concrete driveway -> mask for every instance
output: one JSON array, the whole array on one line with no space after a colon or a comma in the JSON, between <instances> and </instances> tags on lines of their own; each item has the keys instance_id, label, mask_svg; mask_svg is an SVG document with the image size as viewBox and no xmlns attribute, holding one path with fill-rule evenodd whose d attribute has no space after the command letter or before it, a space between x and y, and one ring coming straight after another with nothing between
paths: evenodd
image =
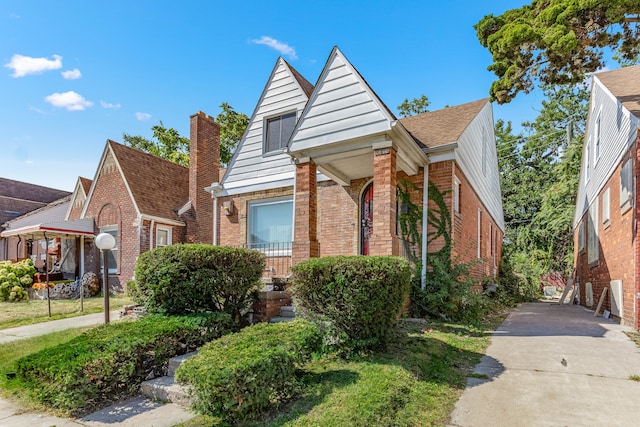
<instances>
[{"instance_id":1,"label":"concrete driveway","mask_svg":"<svg viewBox=\"0 0 640 427\"><path fill-rule=\"evenodd\" d=\"M640 382L631 380L629 376L640 375L640 350L623 332L632 330L602 317L594 318L593 312L579 306L560 305L556 303L541 302L521 304L494 333L489 348L474 371L479 378L471 378L452 415L450 425L457 427L488 426L609 426L639 426L638 408L640 400Z\"/></svg>"}]
</instances>

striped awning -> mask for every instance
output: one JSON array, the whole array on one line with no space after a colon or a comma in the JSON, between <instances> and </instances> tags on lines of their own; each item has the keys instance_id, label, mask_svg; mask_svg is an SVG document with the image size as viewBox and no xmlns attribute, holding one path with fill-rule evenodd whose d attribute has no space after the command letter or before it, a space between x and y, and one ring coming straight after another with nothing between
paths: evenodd
<instances>
[{"instance_id":1,"label":"striped awning","mask_svg":"<svg viewBox=\"0 0 640 427\"><path fill-rule=\"evenodd\" d=\"M47 238L60 238L76 236L94 236L94 225L93 218L86 218L70 221L55 221L25 226L14 229L7 229L0 233L0 237L5 237L19 236L36 240Z\"/></svg>"}]
</instances>

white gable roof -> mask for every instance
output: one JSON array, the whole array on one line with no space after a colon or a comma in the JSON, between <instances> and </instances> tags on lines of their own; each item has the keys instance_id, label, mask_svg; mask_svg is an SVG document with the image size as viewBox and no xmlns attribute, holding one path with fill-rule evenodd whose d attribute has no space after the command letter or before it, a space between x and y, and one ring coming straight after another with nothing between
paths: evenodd
<instances>
[{"instance_id":1,"label":"white gable roof","mask_svg":"<svg viewBox=\"0 0 640 427\"><path fill-rule=\"evenodd\" d=\"M639 120L637 116L629 111L628 107L637 108L637 100L640 95L640 66L602 73L602 79L598 74L594 74L590 102L589 115L584 140L583 153L581 159L581 167L573 226L577 227L581 219L617 168L620 162L638 136ZM605 82L606 79L615 91L622 83L631 88L617 97ZM598 154L595 149L596 133L600 134L600 141ZM634 91L636 96L630 96ZM631 99L636 99L635 105Z\"/></svg>"},{"instance_id":2,"label":"white gable roof","mask_svg":"<svg viewBox=\"0 0 640 427\"><path fill-rule=\"evenodd\" d=\"M236 194L282 187L293 185L295 170L290 157L285 150L265 155L263 149L265 120L271 117L294 112L299 116L308 100L308 96L297 77L301 78L283 59L279 57L254 111L246 130L230 162L222 182L226 194Z\"/></svg>"},{"instance_id":3,"label":"white gable roof","mask_svg":"<svg viewBox=\"0 0 640 427\"><path fill-rule=\"evenodd\" d=\"M395 118L338 48L334 47L320 76L315 89L293 133L289 146L290 151L304 154L315 148L331 144L384 133L390 131Z\"/></svg>"}]
</instances>

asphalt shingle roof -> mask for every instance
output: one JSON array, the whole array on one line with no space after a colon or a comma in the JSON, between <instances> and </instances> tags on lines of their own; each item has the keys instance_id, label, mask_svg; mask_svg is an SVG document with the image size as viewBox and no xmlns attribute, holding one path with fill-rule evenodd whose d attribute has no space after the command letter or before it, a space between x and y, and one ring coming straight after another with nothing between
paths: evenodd
<instances>
[{"instance_id":1,"label":"asphalt shingle roof","mask_svg":"<svg viewBox=\"0 0 640 427\"><path fill-rule=\"evenodd\" d=\"M176 220L180 220L176 212L189 199L189 169L171 162L109 140L108 142L122 170L123 174L141 214Z\"/></svg>"},{"instance_id":2,"label":"asphalt shingle roof","mask_svg":"<svg viewBox=\"0 0 640 427\"><path fill-rule=\"evenodd\" d=\"M428 148L433 148L451 143L456 142L467 127L489 101L488 99L482 99L476 101L431 112L421 114L400 119L401 124L409 131L414 138Z\"/></svg>"},{"instance_id":3,"label":"asphalt shingle roof","mask_svg":"<svg viewBox=\"0 0 640 427\"><path fill-rule=\"evenodd\" d=\"M597 73L596 76L611 92L623 105L629 111L638 118L640 118L640 66L632 66L606 72Z\"/></svg>"}]
</instances>

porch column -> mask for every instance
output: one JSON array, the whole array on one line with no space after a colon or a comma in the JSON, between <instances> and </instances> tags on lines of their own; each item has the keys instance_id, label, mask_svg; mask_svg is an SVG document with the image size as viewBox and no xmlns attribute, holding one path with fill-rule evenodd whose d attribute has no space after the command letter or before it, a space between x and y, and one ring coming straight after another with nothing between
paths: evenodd
<instances>
[{"instance_id":1,"label":"porch column","mask_svg":"<svg viewBox=\"0 0 640 427\"><path fill-rule=\"evenodd\" d=\"M374 191L373 235L370 241L370 255L399 255L399 244L396 233L396 150L391 141L374 146L374 181L373 185Z\"/></svg>"},{"instance_id":2,"label":"porch column","mask_svg":"<svg viewBox=\"0 0 640 427\"><path fill-rule=\"evenodd\" d=\"M319 243L317 237L317 203L316 166L309 158L300 159L296 165L295 206L294 233L294 240L292 250L292 266L306 259L319 256Z\"/></svg>"}]
</instances>

